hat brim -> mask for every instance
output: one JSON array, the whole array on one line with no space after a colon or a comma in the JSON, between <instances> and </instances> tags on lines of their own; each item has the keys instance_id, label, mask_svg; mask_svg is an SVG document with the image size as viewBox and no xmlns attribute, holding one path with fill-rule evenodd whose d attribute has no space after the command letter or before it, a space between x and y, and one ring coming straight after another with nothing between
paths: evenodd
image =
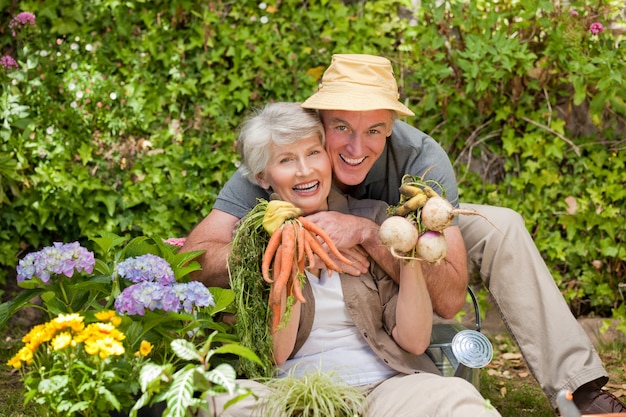
<instances>
[{"instance_id":1,"label":"hat brim","mask_svg":"<svg viewBox=\"0 0 626 417\"><path fill-rule=\"evenodd\" d=\"M398 101L389 99L376 94L366 93L362 93L353 89L344 92L336 91L329 91L323 88L315 93L301 104L303 108L322 110L366 111L385 109L394 111L398 114L404 116L414 116L415 114L407 107Z\"/></svg>"}]
</instances>

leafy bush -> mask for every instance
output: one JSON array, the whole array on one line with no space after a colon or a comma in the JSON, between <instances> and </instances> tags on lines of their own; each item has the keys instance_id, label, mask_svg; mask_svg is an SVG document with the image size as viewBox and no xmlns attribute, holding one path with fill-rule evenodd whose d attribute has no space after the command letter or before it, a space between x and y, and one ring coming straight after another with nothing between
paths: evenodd
<instances>
[{"instance_id":1,"label":"leafy bush","mask_svg":"<svg viewBox=\"0 0 626 417\"><path fill-rule=\"evenodd\" d=\"M2 2L5 33L1 52L16 59L19 69L0 69L2 126L0 130L0 264L12 268L21 252L39 248L56 240L70 241L104 232L184 236L209 210L221 186L237 166L233 146L239 124L250 110L272 100L302 100L309 96L334 52L370 53L388 56L394 64L403 99L417 114L411 122L440 141L456 163L462 200L508 206L522 213L559 286L576 313L624 317L619 284L625 279L626 254L623 217L626 178L623 170L626 106L623 2L616 0L580 0L561 5L548 1L422 1L419 9L409 0L299 2L215 1L199 3L186 0L142 2L54 0L45 2L21 1L18 10ZM32 12L38 20L11 36L9 21L22 10Z\"/></svg>"}]
</instances>

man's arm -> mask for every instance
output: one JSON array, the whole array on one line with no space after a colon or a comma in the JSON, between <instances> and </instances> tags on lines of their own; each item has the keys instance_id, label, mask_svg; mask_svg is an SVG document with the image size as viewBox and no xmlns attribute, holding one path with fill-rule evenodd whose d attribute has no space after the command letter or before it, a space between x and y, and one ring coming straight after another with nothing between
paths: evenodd
<instances>
[{"instance_id":1,"label":"man's arm","mask_svg":"<svg viewBox=\"0 0 626 417\"><path fill-rule=\"evenodd\" d=\"M438 265L434 265L423 262L422 264L428 289L435 312L440 316L447 319L452 318L463 306L465 302L469 277L467 262L467 252L461 234L459 226L455 225L447 228L443 232L448 245L448 250L446 258Z\"/></svg>"},{"instance_id":2,"label":"man's arm","mask_svg":"<svg viewBox=\"0 0 626 417\"><path fill-rule=\"evenodd\" d=\"M205 250L205 252L196 259L200 264L203 270L193 272L190 278L201 282L208 286L227 288L230 287L229 277L227 267L227 263L231 253L231 245L233 237L233 231L239 219L236 217L220 210L213 209L192 231L187 238L185 243L180 251L185 252L196 250Z\"/></svg>"}]
</instances>

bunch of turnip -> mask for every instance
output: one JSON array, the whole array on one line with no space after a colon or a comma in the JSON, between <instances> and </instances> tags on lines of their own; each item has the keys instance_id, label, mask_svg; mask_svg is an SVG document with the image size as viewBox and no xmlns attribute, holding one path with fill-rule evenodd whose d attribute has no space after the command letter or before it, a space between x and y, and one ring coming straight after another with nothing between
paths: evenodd
<instances>
[{"instance_id":1,"label":"bunch of turnip","mask_svg":"<svg viewBox=\"0 0 626 417\"><path fill-rule=\"evenodd\" d=\"M455 209L446 198L442 197L445 193L444 187L432 180L426 180L409 175L405 175L400 191L400 202L395 206L390 206L388 213L389 217L381 225L379 235L383 244L388 247L394 256L404 259L418 259L434 264L438 264L446 258L448 246L443 231L453 223L454 218L458 215L481 215L475 211L459 209ZM442 190L442 196L434 190L434 186Z\"/></svg>"}]
</instances>

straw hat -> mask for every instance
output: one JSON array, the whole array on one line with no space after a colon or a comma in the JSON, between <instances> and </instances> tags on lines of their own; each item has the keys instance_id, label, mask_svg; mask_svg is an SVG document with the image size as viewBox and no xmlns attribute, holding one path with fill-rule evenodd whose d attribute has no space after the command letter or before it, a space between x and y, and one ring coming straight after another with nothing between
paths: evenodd
<instances>
[{"instance_id":1,"label":"straw hat","mask_svg":"<svg viewBox=\"0 0 626 417\"><path fill-rule=\"evenodd\" d=\"M361 54L334 54L330 65L324 73L317 92L315 93L303 103L301 107L322 110L333 110L366 111L382 109L392 110L403 116L414 116L413 112L404 105L398 101L399 97L398 88L390 61L384 57Z\"/></svg>"}]
</instances>

